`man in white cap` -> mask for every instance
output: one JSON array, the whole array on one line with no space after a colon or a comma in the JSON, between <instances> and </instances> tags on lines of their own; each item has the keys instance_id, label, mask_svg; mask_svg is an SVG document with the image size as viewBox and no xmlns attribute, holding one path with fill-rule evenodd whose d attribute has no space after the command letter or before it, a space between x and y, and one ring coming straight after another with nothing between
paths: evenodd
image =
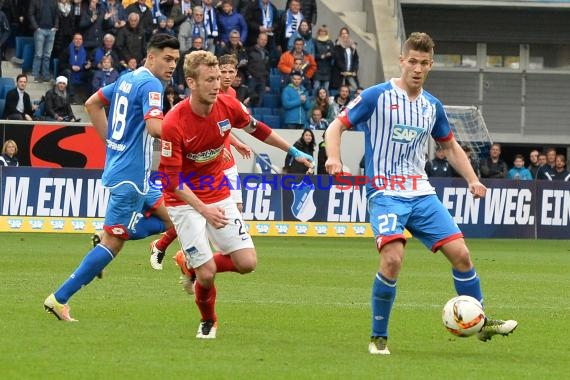
<instances>
[{"instance_id":1,"label":"man in white cap","mask_svg":"<svg viewBox=\"0 0 570 380\"><path fill-rule=\"evenodd\" d=\"M65 76L58 76L56 79L56 83L52 89L46 92L45 97L45 107L44 116L52 119L56 121L63 121L70 122L81 121L76 118L73 112L67 90L68 80Z\"/></svg>"}]
</instances>

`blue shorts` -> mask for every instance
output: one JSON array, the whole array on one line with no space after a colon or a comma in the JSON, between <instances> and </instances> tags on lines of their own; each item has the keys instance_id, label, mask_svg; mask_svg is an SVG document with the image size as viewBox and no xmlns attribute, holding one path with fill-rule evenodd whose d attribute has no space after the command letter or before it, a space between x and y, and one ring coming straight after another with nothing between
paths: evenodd
<instances>
[{"instance_id":1,"label":"blue shorts","mask_svg":"<svg viewBox=\"0 0 570 380\"><path fill-rule=\"evenodd\" d=\"M103 227L106 232L116 237L128 240L134 231L134 228L141 217L148 217L161 201L162 197L160 190L152 189L145 195L140 194L132 185L124 184L117 187L110 189L109 203L108 203Z\"/></svg>"},{"instance_id":2,"label":"blue shorts","mask_svg":"<svg viewBox=\"0 0 570 380\"><path fill-rule=\"evenodd\" d=\"M370 223L376 239L378 250L386 243L396 240L405 240L404 229L408 229L411 234L422 242L431 251L435 252L444 244L452 240L463 237L462 233L450 214L435 195L427 195L409 198L375 195L369 202Z\"/></svg>"}]
</instances>

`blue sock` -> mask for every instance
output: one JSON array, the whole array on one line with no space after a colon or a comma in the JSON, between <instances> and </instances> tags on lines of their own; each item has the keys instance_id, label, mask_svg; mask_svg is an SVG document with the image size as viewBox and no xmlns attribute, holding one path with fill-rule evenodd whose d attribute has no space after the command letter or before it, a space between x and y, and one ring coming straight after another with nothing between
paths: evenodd
<instances>
[{"instance_id":1,"label":"blue sock","mask_svg":"<svg viewBox=\"0 0 570 380\"><path fill-rule=\"evenodd\" d=\"M112 252L102 245L100 244L95 247L86 255L81 263L73 273L54 294L57 301L66 304L71 296L72 296L84 286L88 284L110 263L113 258Z\"/></svg>"},{"instance_id":2,"label":"blue sock","mask_svg":"<svg viewBox=\"0 0 570 380\"><path fill-rule=\"evenodd\" d=\"M455 269L452 269L454 284L458 295L465 295L470 296L478 300L482 305L483 301L483 296L480 284L480 280L476 272L474 266L472 269L466 272L461 272Z\"/></svg>"},{"instance_id":3,"label":"blue sock","mask_svg":"<svg viewBox=\"0 0 570 380\"><path fill-rule=\"evenodd\" d=\"M135 226L134 231L130 234L129 240L137 240L145 238L165 231L166 230L164 222L159 218L153 215L147 218L141 218Z\"/></svg>"},{"instance_id":4,"label":"blue sock","mask_svg":"<svg viewBox=\"0 0 570 380\"><path fill-rule=\"evenodd\" d=\"M394 301L396 293L396 281L387 279L378 272L374 280L372 290L372 332L371 336L377 336L388 337L388 326L390 314Z\"/></svg>"}]
</instances>

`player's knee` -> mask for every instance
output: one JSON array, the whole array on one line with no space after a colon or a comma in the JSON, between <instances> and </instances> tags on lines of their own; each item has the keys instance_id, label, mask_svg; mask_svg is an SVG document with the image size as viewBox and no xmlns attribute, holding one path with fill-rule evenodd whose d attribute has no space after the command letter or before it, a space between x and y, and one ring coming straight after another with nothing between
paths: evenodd
<instances>
[{"instance_id":1,"label":"player's knee","mask_svg":"<svg viewBox=\"0 0 570 380\"><path fill-rule=\"evenodd\" d=\"M255 270L257 264L257 260L255 250L248 250L248 251L237 254L232 255L232 259L237 270L241 274L246 274L251 272Z\"/></svg>"}]
</instances>

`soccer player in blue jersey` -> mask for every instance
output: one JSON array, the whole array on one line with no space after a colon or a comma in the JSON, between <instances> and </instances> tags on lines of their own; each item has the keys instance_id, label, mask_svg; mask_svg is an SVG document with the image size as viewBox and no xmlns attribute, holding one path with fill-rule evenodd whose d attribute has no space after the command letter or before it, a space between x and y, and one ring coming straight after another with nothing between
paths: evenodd
<instances>
[{"instance_id":1,"label":"soccer player in blue jersey","mask_svg":"<svg viewBox=\"0 0 570 380\"><path fill-rule=\"evenodd\" d=\"M424 171L429 136L438 141L453 168L466 180L473 197L484 197L487 189L479 180L460 145L455 140L441 102L422 88L433 63L434 43L430 36L424 33L412 33L405 43L400 57L401 77L368 88L351 102L327 129L325 139L328 158L325 165L327 172L333 174L342 173L340 150L341 135L344 131L360 123L365 124L365 171L367 178L371 179L366 188L371 224L380 256L379 271L375 276L372 288L372 332L368 351L372 354L390 354L387 345L389 319L396 293L397 280L402 265L406 240L404 233L405 227L432 252L441 251L451 264L453 281L458 294L471 296L482 302L483 298L480 282L461 232L448 211L439 200ZM484 342L495 335L509 335L517 326L517 322L487 319L478 336Z\"/></svg>"},{"instance_id":2,"label":"soccer player in blue jersey","mask_svg":"<svg viewBox=\"0 0 570 380\"><path fill-rule=\"evenodd\" d=\"M162 109L163 86L161 82L171 80L179 55L179 43L176 38L165 34L156 34L149 40L145 65L130 73L124 75L112 84L105 86L87 100L85 106L93 124L99 134L106 141L106 161L102 179L103 185L111 190L104 223L104 233L100 243L91 250L73 273L56 292L48 296L44 303L45 309L63 321L76 321L69 314L68 300L82 287L90 283L96 275L102 271L120 251L125 241L143 238L163 231L172 226L162 199L161 191L149 189L148 179L150 170L154 137L160 137L163 114ZM104 108L108 104L110 109L108 120Z\"/></svg>"}]
</instances>

